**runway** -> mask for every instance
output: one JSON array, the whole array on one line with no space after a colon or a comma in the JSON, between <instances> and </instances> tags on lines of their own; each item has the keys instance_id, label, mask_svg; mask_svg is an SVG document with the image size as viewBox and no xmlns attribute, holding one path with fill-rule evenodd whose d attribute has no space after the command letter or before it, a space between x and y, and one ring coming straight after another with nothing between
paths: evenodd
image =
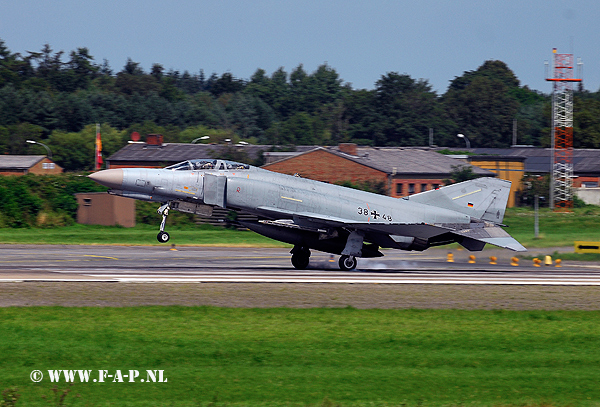
<instances>
[{"instance_id":1,"label":"runway","mask_svg":"<svg viewBox=\"0 0 600 407\"><path fill-rule=\"evenodd\" d=\"M453 251L455 263L446 263L447 249L433 249L420 253L396 251L386 251L384 258L368 259L359 259L357 270L342 273L338 268L336 258L323 253L313 252L308 270L295 270L290 263L289 249L226 248L220 247L182 247L172 250L167 246L126 247L122 246L70 246L0 245L0 282L90 282L153 283L305 283L370 284L445 284L478 285L554 285L593 286L600 285L600 267L596 264L568 264L563 267L533 267L531 261L522 261L519 267L509 265L510 251L486 251L477 254L479 258L474 265L468 263L469 252ZM490 265L488 258L492 254L499 258L497 265Z\"/></svg>"}]
</instances>

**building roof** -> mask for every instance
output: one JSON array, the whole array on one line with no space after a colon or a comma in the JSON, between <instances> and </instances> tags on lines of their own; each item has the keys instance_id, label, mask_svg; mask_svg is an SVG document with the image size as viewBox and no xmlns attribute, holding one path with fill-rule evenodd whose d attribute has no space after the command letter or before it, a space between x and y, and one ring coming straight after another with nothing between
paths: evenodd
<instances>
[{"instance_id":1,"label":"building roof","mask_svg":"<svg viewBox=\"0 0 600 407\"><path fill-rule=\"evenodd\" d=\"M220 144L203 144L165 143L159 146L142 143L130 143L109 157L107 161L112 164L119 162L150 162L156 165L165 165L191 159L206 158L222 158L222 155L233 151L245 153L250 161L254 161L262 155L270 155L274 158L282 158L278 161L290 159L300 154L304 154L321 149L349 160L389 174L419 175L449 175L455 166L465 166L472 167L474 173L483 176L496 176L493 172L459 161L451 156L440 154L429 148L401 147L356 147L356 155L347 154L341 151L338 146L329 147L309 146L297 146L295 152L267 152L273 147L269 145L255 145L235 146Z\"/></svg>"},{"instance_id":2,"label":"building roof","mask_svg":"<svg viewBox=\"0 0 600 407\"><path fill-rule=\"evenodd\" d=\"M468 151L478 155L525 157L525 172L540 174L549 173L551 166L551 157L552 151L550 148L528 147L513 147L509 148L483 148L461 149L449 149L451 150ZM573 149L573 170L576 175L600 175L600 149Z\"/></svg>"},{"instance_id":3,"label":"building roof","mask_svg":"<svg viewBox=\"0 0 600 407\"><path fill-rule=\"evenodd\" d=\"M380 171L388 174L409 175L448 175L455 169L452 167L462 166L471 167L475 174L483 176L497 176L492 172L455 159L450 156L441 154L426 148L376 147L356 147L356 155L347 154L343 152L337 147L318 147L301 154L307 154L313 151L323 150L352 161ZM294 157L287 157L280 161L292 159Z\"/></svg>"},{"instance_id":4,"label":"building roof","mask_svg":"<svg viewBox=\"0 0 600 407\"><path fill-rule=\"evenodd\" d=\"M263 152L267 151L273 147L269 145L249 145L242 146L219 144L199 144L177 143L165 143L161 145L149 145L145 143L132 143L127 145L106 159L109 162L127 162L131 161L146 162L152 162L158 165L165 163L176 163L186 160L202 158L222 158L221 155L233 152L245 153L250 161L254 161L262 156ZM316 146L297 146L297 152L302 152L313 148Z\"/></svg>"},{"instance_id":5,"label":"building roof","mask_svg":"<svg viewBox=\"0 0 600 407\"><path fill-rule=\"evenodd\" d=\"M32 167L39 162L43 160L47 156L41 155L0 155L0 170L26 170Z\"/></svg>"}]
</instances>

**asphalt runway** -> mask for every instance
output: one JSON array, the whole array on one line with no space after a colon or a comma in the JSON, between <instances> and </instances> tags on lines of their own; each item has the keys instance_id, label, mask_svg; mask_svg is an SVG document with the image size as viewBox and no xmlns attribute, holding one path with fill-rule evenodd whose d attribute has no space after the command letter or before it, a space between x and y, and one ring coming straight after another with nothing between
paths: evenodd
<instances>
[{"instance_id":1,"label":"asphalt runway","mask_svg":"<svg viewBox=\"0 0 600 407\"><path fill-rule=\"evenodd\" d=\"M468 262L470 252L453 250L454 263L446 262L448 249L433 249L418 253L387 250L382 258L360 259L356 270L344 273L337 268L337 257L313 251L309 270L296 270L291 266L289 249L226 248L220 247L180 247L174 250L169 246L108 246L0 245L0 282L121 282L150 283L309 283L376 284L457 284L480 285L550 285L593 286L600 285L600 266L594 263L565 264L561 269L553 266L534 267L531 261L520 260L520 266L510 266L510 257L514 254L507 250L492 250L475 253L478 257L473 265ZM490 265L488 256L498 256L498 265Z\"/></svg>"}]
</instances>

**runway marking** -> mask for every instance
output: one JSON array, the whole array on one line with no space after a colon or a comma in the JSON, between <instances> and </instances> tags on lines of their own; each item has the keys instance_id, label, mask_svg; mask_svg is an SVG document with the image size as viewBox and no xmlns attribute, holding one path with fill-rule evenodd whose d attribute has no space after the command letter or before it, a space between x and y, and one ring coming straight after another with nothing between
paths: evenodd
<instances>
[{"instance_id":1,"label":"runway marking","mask_svg":"<svg viewBox=\"0 0 600 407\"><path fill-rule=\"evenodd\" d=\"M45 269L45 271L58 274L79 274L97 281L138 282L153 283L165 282L182 283L210 283L214 282L241 283L334 283L357 284L433 284L508 285L575 285L600 286L600 275L594 273L580 274L575 275L566 273L545 273L533 275L531 271L492 272L469 272L465 271L449 272L445 271L378 273L361 271L351 272L341 272L330 270L287 271L283 270L271 271L191 271L183 273L179 270L171 273L165 270L147 271L147 275L134 269L123 269L121 273L102 273L103 269L93 269L75 269L71 270ZM52 278L43 278L40 280L59 280ZM37 279L33 278L27 279L32 281Z\"/></svg>"},{"instance_id":2,"label":"runway marking","mask_svg":"<svg viewBox=\"0 0 600 407\"><path fill-rule=\"evenodd\" d=\"M107 256L93 255L84 255L84 257L90 257L99 258L108 259L119 260L118 258L114 257Z\"/></svg>"},{"instance_id":3,"label":"runway marking","mask_svg":"<svg viewBox=\"0 0 600 407\"><path fill-rule=\"evenodd\" d=\"M387 280L353 279L338 280L328 279L307 279L303 280L293 279L266 279L254 278L246 280L235 281L230 279L222 278L158 278L150 280L145 278L127 277L116 277L115 280L122 282L128 282L163 283L167 282L178 283L232 283L236 282L243 283L333 283L356 284L449 284L454 285L456 284L463 285L560 285L595 286L600 285L600 281L592 283L588 282L580 282L574 281L570 282L564 281L540 281L522 282L509 280L484 282L477 280L467 280L463 281L453 280Z\"/></svg>"}]
</instances>

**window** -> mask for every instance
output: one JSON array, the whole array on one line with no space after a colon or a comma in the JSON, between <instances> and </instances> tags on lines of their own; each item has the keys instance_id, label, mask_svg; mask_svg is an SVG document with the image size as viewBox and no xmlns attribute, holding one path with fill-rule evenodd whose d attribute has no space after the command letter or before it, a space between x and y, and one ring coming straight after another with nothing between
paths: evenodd
<instances>
[{"instance_id":1,"label":"window","mask_svg":"<svg viewBox=\"0 0 600 407\"><path fill-rule=\"evenodd\" d=\"M415 193L415 185L414 183L410 183L409 186L408 190L408 194L411 195Z\"/></svg>"},{"instance_id":2,"label":"window","mask_svg":"<svg viewBox=\"0 0 600 407\"><path fill-rule=\"evenodd\" d=\"M83 201L84 206L91 206L92 202L91 198L84 198Z\"/></svg>"},{"instance_id":3,"label":"window","mask_svg":"<svg viewBox=\"0 0 600 407\"><path fill-rule=\"evenodd\" d=\"M401 196L403 193L403 184L401 183L397 183L396 186L396 195L397 195Z\"/></svg>"},{"instance_id":4,"label":"window","mask_svg":"<svg viewBox=\"0 0 600 407\"><path fill-rule=\"evenodd\" d=\"M427 184L421 184L421 192L423 192L427 191Z\"/></svg>"},{"instance_id":5,"label":"window","mask_svg":"<svg viewBox=\"0 0 600 407\"><path fill-rule=\"evenodd\" d=\"M439 184L433 184L432 186L434 190L440 189L438 188L440 187Z\"/></svg>"}]
</instances>

